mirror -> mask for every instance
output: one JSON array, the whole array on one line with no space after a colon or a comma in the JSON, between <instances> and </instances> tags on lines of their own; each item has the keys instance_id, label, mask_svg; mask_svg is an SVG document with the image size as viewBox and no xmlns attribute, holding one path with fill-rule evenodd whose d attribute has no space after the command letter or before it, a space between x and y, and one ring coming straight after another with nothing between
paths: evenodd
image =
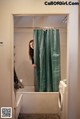
<instances>
[{"instance_id":1,"label":"mirror","mask_svg":"<svg viewBox=\"0 0 80 119\"><path fill-rule=\"evenodd\" d=\"M18 79L24 87L25 88L21 87L23 91L25 89L28 92L58 92L59 88L59 81L67 78L67 16L65 15L35 15L33 16L14 16L14 63L15 71L17 75Z\"/></svg>"}]
</instances>

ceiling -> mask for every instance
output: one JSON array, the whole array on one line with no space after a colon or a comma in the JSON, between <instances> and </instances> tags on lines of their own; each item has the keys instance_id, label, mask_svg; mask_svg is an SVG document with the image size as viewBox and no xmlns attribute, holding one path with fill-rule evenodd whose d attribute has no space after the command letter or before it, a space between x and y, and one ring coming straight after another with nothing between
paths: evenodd
<instances>
[{"instance_id":1,"label":"ceiling","mask_svg":"<svg viewBox=\"0 0 80 119\"><path fill-rule=\"evenodd\" d=\"M33 26L38 27L56 27L54 26L62 27L66 27L67 26L66 23L67 16L65 15L47 15L41 16L43 15L39 16L14 16L14 27L24 27L22 28L27 27L35 27Z\"/></svg>"}]
</instances>

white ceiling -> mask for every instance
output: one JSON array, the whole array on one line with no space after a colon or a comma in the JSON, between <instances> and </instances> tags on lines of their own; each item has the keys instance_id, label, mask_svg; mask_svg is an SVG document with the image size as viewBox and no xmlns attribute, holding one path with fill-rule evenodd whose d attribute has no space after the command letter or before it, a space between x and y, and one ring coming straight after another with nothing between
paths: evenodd
<instances>
[{"instance_id":1,"label":"white ceiling","mask_svg":"<svg viewBox=\"0 0 80 119\"><path fill-rule=\"evenodd\" d=\"M43 16L15 16L14 19L14 26L17 27L33 27L31 26L40 27L53 27L51 26L56 27L54 26L62 27L66 27L67 26L65 22L63 21L66 19L66 15L45 15Z\"/></svg>"}]
</instances>

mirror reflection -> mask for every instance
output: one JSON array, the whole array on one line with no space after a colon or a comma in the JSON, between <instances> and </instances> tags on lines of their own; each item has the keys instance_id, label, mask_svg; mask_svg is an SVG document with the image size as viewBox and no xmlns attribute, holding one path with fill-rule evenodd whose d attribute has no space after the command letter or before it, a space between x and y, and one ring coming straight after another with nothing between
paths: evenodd
<instances>
[{"instance_id":1,"label":"mirror reflection","mask_svg":"<svg viewBox=\"0 0 80 119\"><path fill-rule=\"evenodd\" d=\"M20 90L24 90L24 89L28 92L58 92L59 90L59 84L60 80L63 80L67 78L67 24L66 20L67 16L65 15L45 15L43 16L15 16L14 19L14 66L15 74L16 74L14 78L16 89L23 88Z\"/></svg>"}]
</instances>

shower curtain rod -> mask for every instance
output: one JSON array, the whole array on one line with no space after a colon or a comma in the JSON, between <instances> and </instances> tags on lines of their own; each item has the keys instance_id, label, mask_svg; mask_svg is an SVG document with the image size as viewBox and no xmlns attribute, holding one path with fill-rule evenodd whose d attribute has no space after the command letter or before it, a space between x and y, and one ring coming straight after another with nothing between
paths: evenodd
<instances>
[{"instance_id":1,"label":"shower curtain rod","mask_svg":"<svg viewBox=\"0 0 80 119\"><path fill-rule=\"evenodd\" d=\"M14 27L17 29L34 29L32 30L37 29L65 29L65 27Z\"/></svg>"}]
</instances>

